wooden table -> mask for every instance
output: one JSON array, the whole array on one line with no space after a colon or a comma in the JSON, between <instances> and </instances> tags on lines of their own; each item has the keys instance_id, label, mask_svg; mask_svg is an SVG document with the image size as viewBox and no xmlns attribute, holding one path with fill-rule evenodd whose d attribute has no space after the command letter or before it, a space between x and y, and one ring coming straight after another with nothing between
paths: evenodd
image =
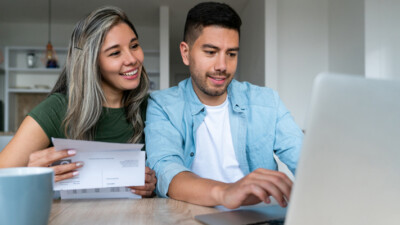
<instances>
[{"instance_id":1,"label":"wooden table","mask_svg":"<svg viewBox=\"0 0 400 225\"><path fill-rule=\"evenodd\" d=\"M83 200L54 200L53 203L49 220L49 225L74 224L94 225L105 224L186 224L202 224L194 219L195 215L218 212L217 208L205 207L170 199L158 198L152 198L150 199L105 199Z\"/></svg>"}]
</instances>

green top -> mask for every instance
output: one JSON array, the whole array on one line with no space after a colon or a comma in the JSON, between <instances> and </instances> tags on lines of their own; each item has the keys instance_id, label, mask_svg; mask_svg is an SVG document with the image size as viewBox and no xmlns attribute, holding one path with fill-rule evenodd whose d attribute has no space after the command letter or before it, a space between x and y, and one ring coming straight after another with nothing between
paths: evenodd
<instances>
[{"instance_id":1,"label":"green top","mask_svg":"<svg viewBox=\"0 0 400 225\"><path fill-rule=\"evenodd\" d=\"M59 93L54 93L47 98L33 109L28 115L35 119L44 131L51 142L51 137L58 138L66 138L62 124L67 110L68 102L66 95ZM99 121L97 124L94 141L98 141L120 143L126 143L133 136L133 126L126 119L125 108L109 108L103 107L102 113Z\"/></svg>"}]
</instances>

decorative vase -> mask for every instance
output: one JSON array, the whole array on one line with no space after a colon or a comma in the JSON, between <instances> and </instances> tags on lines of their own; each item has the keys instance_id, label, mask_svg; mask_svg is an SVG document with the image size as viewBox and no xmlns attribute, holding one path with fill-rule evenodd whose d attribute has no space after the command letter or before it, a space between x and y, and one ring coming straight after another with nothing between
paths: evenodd
<instances>
[{"instance_id":1,"label":"decorative vase","mask_svg":"<svg viewBox=\"0 0 400 225\"><path fill-rule=\"evenodd\" d=\"M35 53L28 53L26 57L27 63L27 67L30 68L34 68L36 65L36 57Z\"/></svg>"}]
</instances>

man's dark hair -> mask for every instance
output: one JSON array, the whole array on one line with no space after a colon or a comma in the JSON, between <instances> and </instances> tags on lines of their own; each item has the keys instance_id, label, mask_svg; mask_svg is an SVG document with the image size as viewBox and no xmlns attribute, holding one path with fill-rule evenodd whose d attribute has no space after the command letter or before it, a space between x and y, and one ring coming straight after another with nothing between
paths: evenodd
<instances>
[{"instance_id":1,"label":"man's dark hair","mask_svg":"<svg viewBox=\"0 0 400 225\"><path fill-rule=\"evenodd\" d=\"M185 25L184 32L184 36L183 40L190 45L192 45L201 33L204 27L213 25L236 30L240 36L240 27L242 23L240 18L238 14L228 5L224 3L210 2L204 2L198 4L191 9L188 13Z\"/></svg>"}]
</instances>

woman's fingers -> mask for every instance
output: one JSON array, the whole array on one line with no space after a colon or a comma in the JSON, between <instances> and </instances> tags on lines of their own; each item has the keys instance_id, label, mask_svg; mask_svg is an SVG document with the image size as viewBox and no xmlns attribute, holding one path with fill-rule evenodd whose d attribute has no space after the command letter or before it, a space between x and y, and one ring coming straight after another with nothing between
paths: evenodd
<instances>
[{"instance_id":1,"label":"woman's fingers","mask_svg":"<svg viewBox=\"0 0 400 225\"><path fill-rule=\"evenodd\" d=\"M46 149L34 152L30 154L28 165L30 167L46 167L59 160L70 157L76 155L76 150L63 150L57 151L52 147Z\"/></svg>"},{"instance_id":2,"label":"woman's fingers","mask_svg":"<svg viewBox=\"0 0 400 225\"><path fill-rule=\"evenodd\" d=\"M128 188L131 188L132 193L139 195L141 195L143 197L151 197L155 196L154 190L155 188L156 187L151 185L153 184L146 184L143 186L133 186Z\"/></svg>"},{"instance_id":3,"label":"woman's fingers","mask_svg":"<svg viewBox=\"0 0 400 225\"><path fill-rule=\"evenodd\" d=\"M82 162L75 162L73 163L61 165L54 166L50 167L53 168L55 176L55 182L71 178L78 175L79 173L79 171L75 171L80 168L85 164Z\"/></svg>"},{"instance_id":4,"label":"woman's fingers","mask_svg":"<svg viewBox=\"0 0 400 225\"><path fill-rule=\"evenodd\" d=\"M134 186L130 187L133 193L145 197L152 197L155 195L154 191L156 186L157 178L156 180L155 172L148 167L145 167L145 185L143 186Z\"/></svg>"},{"instance_id":5,"label":"woman's fingers","mask_svg":"<svg viewBox=\"0 0 400 225\"><path fill-rule=\"evenodd\" d=\"M50 167L51 168L54 170L54 174L57 175L64 174L72 171L82 167L84 165L83 162L76 162L67 164L59 165L58 165Z\"/></svg>"},{"instance_id":6,"label":"woman's fingers","mask_svg":"<svg viewBox=\"0 0 400 225\"><path fill-rule=\"evenodd\" d=\"M137 195L139 195L146 198L146 197L149 198L155 196L155 193L152 191L135 190L134 190L132 190L133 193Z\"/></svg>"},{"instance_id":7,"label":"woman's fingers","mask_svg":"<svg viewBox=\"0 0 400 225\"><path fill-rule=\"evenodd\" d=\"M78 175L80 173L77 171L72 171L70 172L58 175L55 175L54 180L55 178L55 182L56 182L67 179L71 178Z\"/></svg>"},{"instance_id":8,"label":"woman's fingers","mask_svg":"<svg viewBox=\"0 0 400 225\"><path fill-rule=\"evenodd\" d=\"M51 147L46 149L34 152L30 154L28 165L30 167L49 167L54 170L55 182L71 178L79 174L76 170L82 167L85 164L82 162L77 162L59 165L51 165L54 163L65 158L68 158L76 155L76 150L64 150L56 151L54 147Z\"/></svg>"},{"instance_id":9,"label":"woman's fingers","mask_svg":"<svg viewBox=\"0 0 400 225\"><path fill-rule=\"evenodd\" d=\"M156 175L151 175L145 174L145 183L153 183L155 185L157 180L155 176Z\"/></svg>"}]
</instances>

